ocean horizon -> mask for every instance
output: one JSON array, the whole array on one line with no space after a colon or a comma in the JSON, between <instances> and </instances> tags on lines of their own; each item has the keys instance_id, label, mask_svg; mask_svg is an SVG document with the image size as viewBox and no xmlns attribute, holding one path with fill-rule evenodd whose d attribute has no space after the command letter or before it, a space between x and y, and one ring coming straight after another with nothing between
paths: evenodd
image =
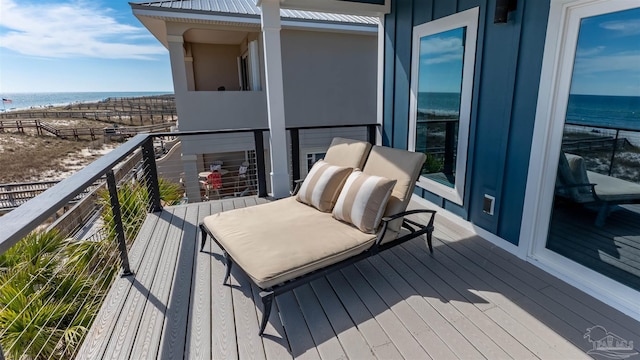
<instances>
[{"instance_id":1,"label":"ocean horizon","mask_svg":"<svg viewBox=\"0 0 640 360\"><path fill-rule=\"evenodd\" d=\"M590 126L635 131L640 131L640 96L615 96L570 94L566 115L566 125ZM418 111L424 114L457 116L459 110L460 102L460 93L419 92L418 97Z\"/></svg>"},{"instance_id":2,"label":"ocean horizon","mask_svg":"<svg viewBox=\"0 0 640 360\"><path fill-rule=\"evenodd\" d=\"M10 101L3 101L0 111L11 111L38 108L44 108L52 106L65 106L69 104L95 102L114 97L131 97L154 96L172 94L174 92L150 91L142 92L42 92L20 93L0 93L1 97Z\"/></svg>"}]
</instances>

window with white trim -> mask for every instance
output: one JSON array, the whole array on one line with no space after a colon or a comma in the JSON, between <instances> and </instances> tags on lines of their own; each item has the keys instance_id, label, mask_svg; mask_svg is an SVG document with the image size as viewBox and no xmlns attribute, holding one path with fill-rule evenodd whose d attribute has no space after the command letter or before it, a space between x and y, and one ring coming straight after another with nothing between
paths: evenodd
<instances>
[{"instance_id":1,"label":"window with white trim","mask_svg":"<svg viewBox=\"0 0 640 360\"><path fill-rule=\"evenodd\" d=\"M308 174L312 167L317 161L322 159L324 158L326 154L326 150L324 151L317 151L307 152L306 155L306 163L304 167L305 171L305 174Z\"/></svg>"},{"instance_id":2,"label":"window with white trim","mask_svg":"<svg viewBox=\"0 0 640 360\"><path fill-rule=\"evenodd\" d=\"M414 27L413 38L409 144L409 150L426 153L427 159L422 169L418 185L433 193L460 205L463 205L471 108L471 102L473 83L479 8L475 8Z\"/></svg>"}]
</instances>

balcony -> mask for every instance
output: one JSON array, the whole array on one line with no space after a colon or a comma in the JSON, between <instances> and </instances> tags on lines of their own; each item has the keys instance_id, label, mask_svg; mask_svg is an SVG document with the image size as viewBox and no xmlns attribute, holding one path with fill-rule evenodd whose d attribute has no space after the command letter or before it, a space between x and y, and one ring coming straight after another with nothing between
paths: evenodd
<instances>
[{"instance_id":1,"label":"balcony","mask_svg":"<svg viewBox=\"0 0 640 360\"><path fill-rule=\"evenodd\" d=\"M436 219L433 255L429 255L423 239L416 239L279 296L263 338L257 334L262 311L256 288L234 267L231 286L223 286L224 266L220 249L208 240L203 253L198 251L199 235L197 225L208 214L268 202L268 198L255 196L223 198L211 201L165 206L154 194L156 173L152 135L138 135L120 148L1 219L0 250L4 252L77 194L107 175L103 188L119 190L131 183L128 167L134 162L134 174L142 173L140 184L149 189L149 203L137 234L112 234L120 246L120 253L110 262L120 265L128 276L117 277L102 295L102 303L75 351L52 351L52 357L99 358L223 358L322 358L401 358L416 359L491 358L587 358L594 347L586 333L588 329L598 325L622 338L632 341L640 338L640 323L536 267L496 247L457 221L439 214ZM300 157L300 140L309 129L290 129L291 158ZM257 193L264 195L265 172L264 161L256 161ZM12 358L7 329L1 328L0 337L7 358ZM416 198L409 207L429 206ZM122 199L114 202L110 206L126 208ZM300 174L300 167L292 160L293 172ZM59 231L76 234L67 226ZM362 137L371 137L362 127Z\"/></svg>"},{"instance_id":2,"label":"balcony","mask_svg":"<svg viewBox=\"0 0 640 360\"><path fill-rule=\"evenodd\" d=\"M586 358L591 345L583 336L587 329L598 324L627 339L639 338L638 323L533 266L495 247L471 232L442 217L437 218L434 255L430 256L423 240L417 239L276 298L277 310L272 313L264 338L259 337L257 331L262 312L257 289L239 272L232 272L232 287L222 285L225 270L221 250L209 240L203 252L198 252L199 237L197 225L208 214L267 202L264 198L248 197L171 207L148 216L129 254L134 276L116 279L79 353L77 358L222 358L382 358L433 359L506 358Z\"/></svg>"}]
</instances>

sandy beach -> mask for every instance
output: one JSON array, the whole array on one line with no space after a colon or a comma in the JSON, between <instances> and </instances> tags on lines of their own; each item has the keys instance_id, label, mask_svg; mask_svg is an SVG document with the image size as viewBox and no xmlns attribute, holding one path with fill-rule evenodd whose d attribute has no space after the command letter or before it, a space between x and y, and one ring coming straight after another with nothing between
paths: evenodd
<instances>
[{"instance_id":1,"label":"sandy beach","mask_svg":"<svg viewBox=\"0 0 640 360\"><path fill-rule=\"evenodd\" d=\"M3 170L0 174L0 184L60 180L66 178L120 145L124 138L107 138L103 136L105 128L140 126L164 124L173 124L175 120L175 106L172 98L162 96L155 98L151 97L124 99L115 99L111 101L86 102L69 104L60 107L38 108L22 111L0 113L0 119L6 127L0 131L0 162ZM21 130L15 126L17 122L33 124L39 122L56 129L66 129L67 133L73 129L94 129L95 136L84 135L80 136L57 136L49 132L40 130L36 127L25 127Z\"/></svg>"}]
</instances>

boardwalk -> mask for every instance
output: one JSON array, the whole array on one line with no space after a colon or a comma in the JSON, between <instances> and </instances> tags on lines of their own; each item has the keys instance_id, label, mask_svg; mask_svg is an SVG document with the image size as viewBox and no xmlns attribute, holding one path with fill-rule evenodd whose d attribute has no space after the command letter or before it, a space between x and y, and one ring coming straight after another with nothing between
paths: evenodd
<instances>
[{"instance_id":1,"label":"boardwalk","mask_svg":"<svg viewBox=\"0 0 640 360\"><path fill-rule=\"evenodd\" d=\"M598 325L626 339L640 343L640 324L538 269L516 258L443 218L437 217L434 256L429 255L423 240L417 239L278 297L264 337L257 336L262 310L256 289L237 271L232 272L232 286L222 286L224 271L220 250L208 240L204 253L197 252L198 222L208 214L256 204L266 200L250 197L173 207L149 216L129 254L135 275L115 282L80 351L78 358L87 359L232 359L236 358L277 359L375 359L503 359L570 359L587 358L586 351L593 347L584 337L587 328Z\"/></svg>"}]
</instances>

